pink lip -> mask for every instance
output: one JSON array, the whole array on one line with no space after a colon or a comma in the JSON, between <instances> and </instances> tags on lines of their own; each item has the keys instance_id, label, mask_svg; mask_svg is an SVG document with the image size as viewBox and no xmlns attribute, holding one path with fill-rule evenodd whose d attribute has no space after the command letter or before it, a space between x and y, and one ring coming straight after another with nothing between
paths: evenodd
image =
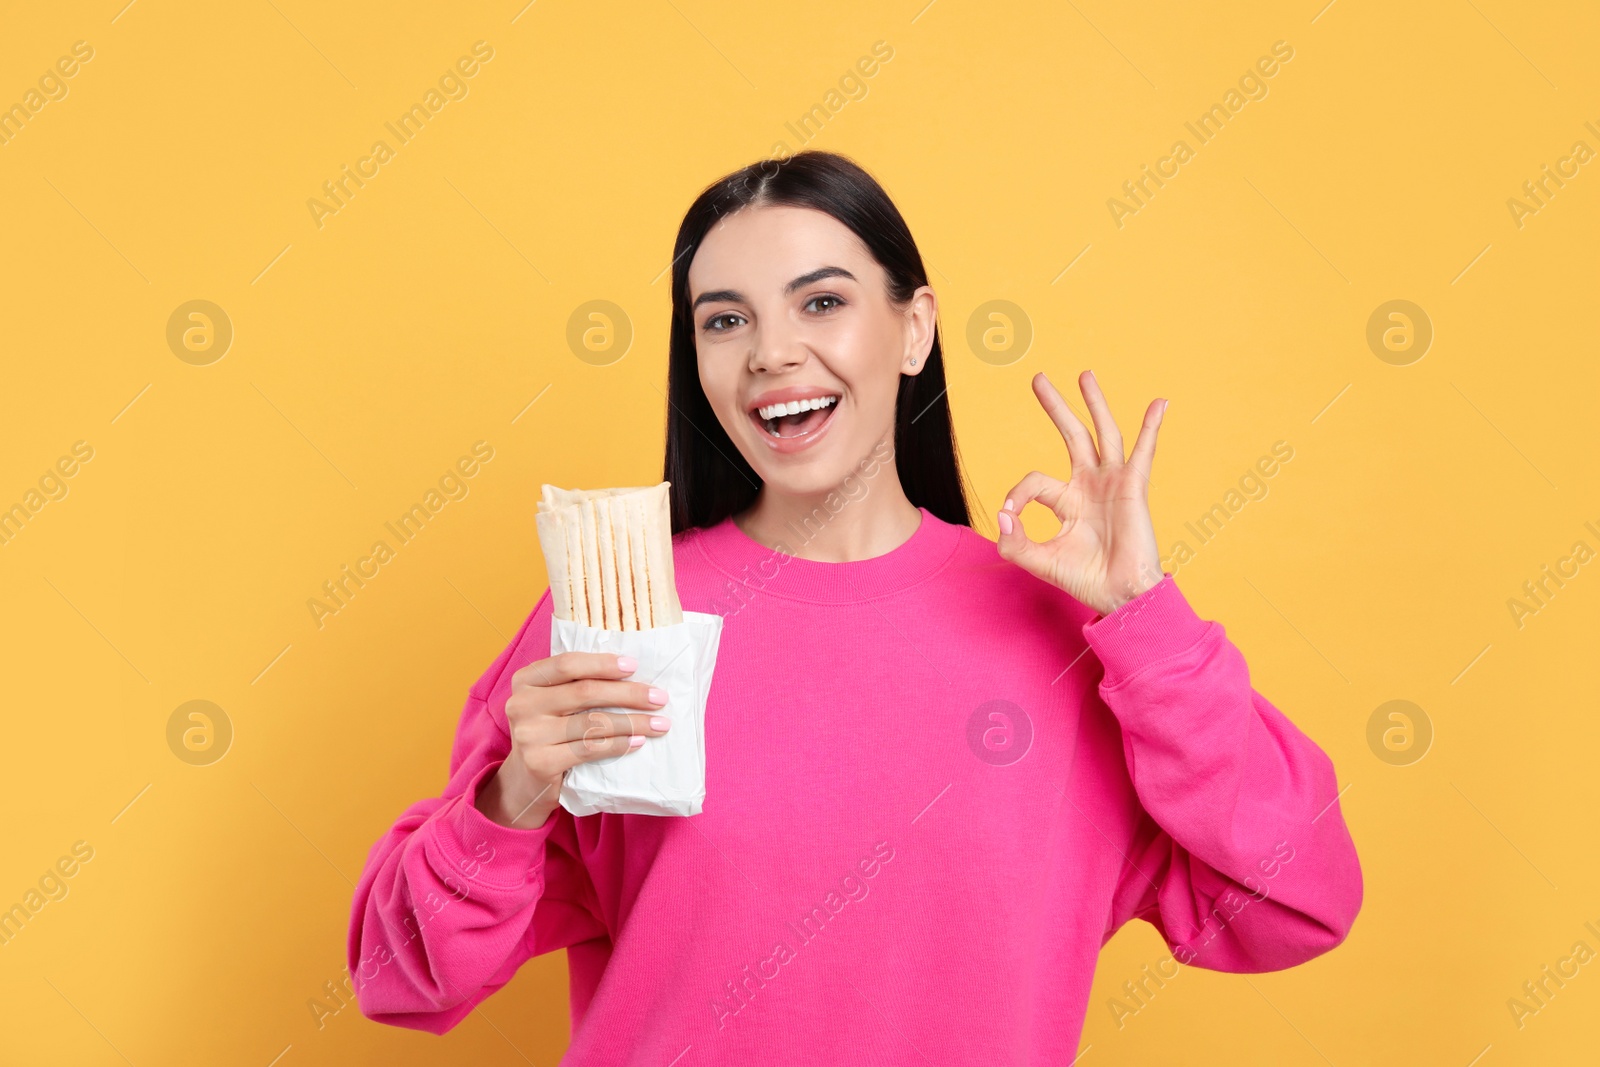
<instances>
[{"instance_id":1,"label":"pink lip","mask_svg":"<svg viewBox=\"0 0 1600 1067\"><path fill-rule=\"evenodd\" d=\"M825 419L817 428L805 434L789 437L777 438L768 433L755 408L750 409L749 416L759 437L775 452L782 454L793 454L813 446L824 437L832 423L836 412L844 401L842 397L828 408ZM774 393L766 395L771 399L763 398L759 406L789 399ZM820 393L813 391L808 396L837 395L824 392ZM791 399L807 398L796 396Z\"/></svg>"}]
</instances>

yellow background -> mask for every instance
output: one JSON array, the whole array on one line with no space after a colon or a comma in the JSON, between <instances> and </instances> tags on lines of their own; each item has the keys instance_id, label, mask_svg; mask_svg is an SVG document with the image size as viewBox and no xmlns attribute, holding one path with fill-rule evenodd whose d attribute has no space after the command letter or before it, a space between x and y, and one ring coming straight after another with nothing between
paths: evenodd
<instances>
[{"instance_id":1,"label":"yellow background","mask_svg":"<svg viewBox=\"0 0 1600 1067\"><path fill-rule=\"evenodd\" d=\"M77 440L95 454L0 552L5 720L0 908L19 901L77 840L95 855L0 953L0 1062L134 1064L555 1063L568 1038L564 959L541 957L445 1039L369 1023L351 1007L318 1023L307 1003L342 973L350 891L369 847L407 804L439 790L464 693L515 632L546 582L532 522L537 485L636 485L660 478L670 245L683 211L707 181L800 140L790 128L880 39L894 54L809 142L855 156L882 181L912 225L939 293L954 419L990 537L1001 493L1033 467L1066 475L1066 451L1027 388L1041 368L1064 387L1093 366L1128 434L1150 397L1170 397L1151 498L1163 552L1280 439L1295 456L1178 574L1186 595L1245 651L1258 687L1332 755L1365 874L1366 904L1345 946L1292 972L1240 977L1187 969L1119 1029L1108 1000L1165 950L1151 927L1131 923L1103 952L1083 1037L1085 1065L1156 1062L1200 1047L1209 1062L1258 1064L1574 1064L1594 1057L1600 965L1590 964L1519 1030L1505 1002L1600 926L1594 660L1600 565L1589 563L1519 629L1506 602L1600 525L1593 422L1600 163L1592 162L1519 228L1506 203L1600 124L1596 12L1578 3L1150 5L937 3L754 5L707 1L334 6L291 0L237 4L33 4L0 34L0 104L18 100L79 39L95 54L0 152L4 223L0 507L17 503ZM495 457L346 607L317 627L306 604L481 439ZM320 229L306 205L480 39L495 52L453 100ZM1424 308L1436 337L1420 362L1390 366L1366 345L1368 316L1392 298ZM168 317L195 298L220 305L235 329L224 358L196 367L167 347ZM168 718L197 698L223 708L235 736L221 761L193 767L167 746ZM1398 698L1420 706L1435 734L1422 760L1395 767L1367 745L1373 709ZM612 300L630 319L632 347L607 367L576 359L565 338L575 308ZM1031 349L1004 367L979 359L964 340L975 309L1011 300L1032 322ZM1208 145L1184 130L1281 39L1295 54ZM1196 156L1120 229L1106 203L1182 137ZM1055 526L1030 508L1034 537Z\"/></svg>"}]
</instances>

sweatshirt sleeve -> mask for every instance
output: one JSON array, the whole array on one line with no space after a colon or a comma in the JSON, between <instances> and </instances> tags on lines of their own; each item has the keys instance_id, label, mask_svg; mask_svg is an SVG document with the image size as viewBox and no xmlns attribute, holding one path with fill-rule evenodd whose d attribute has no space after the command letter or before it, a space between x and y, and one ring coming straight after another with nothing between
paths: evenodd
<instances>
[{"instance_id":1,"label":"sweatshirt sleeve","mask_svg":"<svg viewBox=\"0 0 1600 1067\"><path fill-rule=\"evenodd\" d=\"M1082 629L1104 669L1098 692L1121 725L1124 758L1141 809L1114 897L1107 938L1131 916L1154 924L1179 962L1231 973L1286 969L1326 952L1345 940L1363 899L1363 880L1356 852L1337 801L1339 789L1330 757L1252 687L1245 660L1217 623L1200 620L1168 574L1159 584Z\"/></svg>"},{"instance_id":2,"label":"sweatshirt sleeve","mask_svg":"<svg viewBox=\"0 0 1600 1067\"><path fill-rule=\"evenodd\" d=\"M449 779L442 795L413 803L371 849L354 894L346 957L361 1012L376 1021L441 1034L456 1026L478 1003L506 984L527 958L608 934L589 875L581 862L571 813L559 807L539 829L521 829L497 825L474 806L477 791L496 771L512 747L503 710L515 669L549 655L550 596L547 590L509 646L469 690L451 754Z\"/></svg>"}]
</instances>

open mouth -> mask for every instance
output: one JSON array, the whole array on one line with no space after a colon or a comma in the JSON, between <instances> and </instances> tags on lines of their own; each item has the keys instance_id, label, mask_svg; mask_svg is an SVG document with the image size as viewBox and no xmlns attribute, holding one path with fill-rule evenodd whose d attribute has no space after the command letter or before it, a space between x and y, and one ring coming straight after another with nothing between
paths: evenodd
<instances>
[{"instance_id":1,"label":"open mouth","mask_svg":"<svg viewBox=\"0 0 1600 1067\"><path fill-rule=\"evenodd\" d=\"M832 417L840 398L836 395L775 404L752 409L749 416L759 424L767 435L775 439L786 440L810 436L822 428Z\"/></svg>"}]
</instances>

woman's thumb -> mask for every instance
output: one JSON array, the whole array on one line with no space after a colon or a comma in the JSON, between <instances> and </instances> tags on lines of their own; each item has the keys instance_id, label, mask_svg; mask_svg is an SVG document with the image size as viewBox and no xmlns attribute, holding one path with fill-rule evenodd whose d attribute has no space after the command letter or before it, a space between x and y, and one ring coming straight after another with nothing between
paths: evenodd
<instances>
[{"instance_id":1,"label":"woman's thumb","mask_svg":"<svg viewBox=\"0 0 1600 1067\"><path fill-rule=\"evenodd\" d=\"M1024 529L1019 515L1003 508L998 515L1000 535L996 544L1001 557L1020 566L1031 573L1038 575L1038 554L1042 547L1030 539Z\"/></svg>"}]
</instances>

